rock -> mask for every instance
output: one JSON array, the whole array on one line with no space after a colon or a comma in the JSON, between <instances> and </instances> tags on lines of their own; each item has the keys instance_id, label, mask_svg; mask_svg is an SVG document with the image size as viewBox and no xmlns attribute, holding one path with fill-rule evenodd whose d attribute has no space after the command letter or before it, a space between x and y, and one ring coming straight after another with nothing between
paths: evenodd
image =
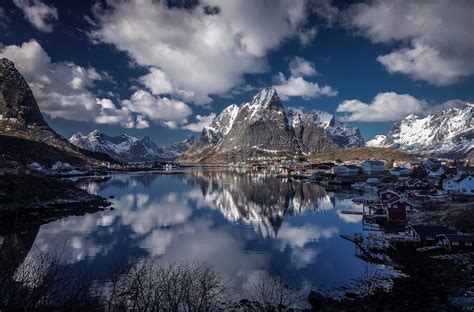
<instances>
[{"instance_id":1,"label":"rock","mask_svg":"<svg viewBox=\"0 0 474 312\"><path fill-rule=\"evenodd\" d=\"M311 290L307 298L308 302L309 302L313 309L318 310L325 306L327 299L325 296L318 292Z\"/></svg>"}]
</instances>

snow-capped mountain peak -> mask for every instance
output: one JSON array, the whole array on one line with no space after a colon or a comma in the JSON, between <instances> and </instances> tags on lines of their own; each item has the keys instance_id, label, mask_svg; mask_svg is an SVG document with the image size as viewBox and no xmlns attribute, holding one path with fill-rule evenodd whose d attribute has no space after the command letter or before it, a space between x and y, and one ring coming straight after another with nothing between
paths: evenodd
<instances>
[{"instance_id":1,"label":"snow-capped mountain peak","mask_svg":"<svg viewBox=\"0 0 474 312\"><path fill-rule=\"evenodd\" d=\"M385 136L378 136L373 140L369 141L370 146L388 147L397 148L410 153L423 154L438 156L455 157L465 155L474 149L474 124L473 120L474 110L474 104L468 103L462 107L451 107L424 117L419 117L414 115L410 115L398 122L394 123L389 133Z\"/></svg>"},{"instance_id":2,"label":"snow-capped mountain peak","mask_svg":"<svg viewBox=\"0 0 474 312\"><path fill-rule=\"evenodd\" d=\"M73 135L69 140L72 144L91 151L102 152L107 154L118 160L128 162L154 161L157 160L172 160L178 157L188 149L193 144L195 139L191 136L180 142L175 143L168 147L158 146L147 136L141 139L129 135L123 134L116 136L109 136L97 130L95 130L85 136L79 133Z\"/></svg>"}]
</instances>

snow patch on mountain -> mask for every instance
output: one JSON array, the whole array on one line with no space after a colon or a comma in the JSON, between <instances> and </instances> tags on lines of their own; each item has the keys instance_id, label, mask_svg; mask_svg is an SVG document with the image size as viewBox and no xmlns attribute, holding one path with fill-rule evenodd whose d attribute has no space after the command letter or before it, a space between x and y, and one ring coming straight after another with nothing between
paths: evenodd
<instances>
[{"instance_id":1,"label":"snow patch on mountain","mask_svg":"<svg viewBox=\"0 0 474 312\"><path fill-rule=\"evenodd\" d=\"M373 139L366 142L366 146L371 147L380 147L383 141L385 140L386 136L384 135L376 135Z\"/></svg>"}]
</instances>

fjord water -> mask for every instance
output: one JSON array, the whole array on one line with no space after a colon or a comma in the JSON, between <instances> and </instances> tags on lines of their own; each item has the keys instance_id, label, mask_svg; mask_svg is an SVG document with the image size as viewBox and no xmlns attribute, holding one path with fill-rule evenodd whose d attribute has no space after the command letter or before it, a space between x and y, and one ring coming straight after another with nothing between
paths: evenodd
<instances>
[{"instance_id":1,"label":"fjord water","mask_svg":"<svg viewBox=\"0 0 474 312\"><path fill-rule=\"evenodd\" d=\"M114 266L134 258L159 257L166 263L186 260L209 263L237 287L245 288L254 275L274 269L284 270L299 282L317 289L329 290L335 287L347 285L364 275L364 262L355 256L355 246L350 242L342 239L339 235L362 232L361 216L340 214L342 210L357 210L362 208L351 202L354 195L328 192L321 186L305 182L279 179L266 174L214 169L191 169L179 174L135 173L118 174L106 177L84 179L77 182L81 187L110 199L115 209L96 213L64 218L41 226L30 254L40 250L56 250L68 264L93 270L97 276L105 277Z\"/></svg>"}]
</instances>

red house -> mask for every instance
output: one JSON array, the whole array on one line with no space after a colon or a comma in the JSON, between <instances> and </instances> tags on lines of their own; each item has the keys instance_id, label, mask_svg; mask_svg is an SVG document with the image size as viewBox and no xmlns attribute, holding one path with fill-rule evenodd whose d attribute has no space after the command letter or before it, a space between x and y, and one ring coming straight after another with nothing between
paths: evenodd
<instances>
[{"instance_id":1,"label":"red house","mask_svg":"<svg viewBox=\"0 0 474 312\"><path fill-rule=\"evenodd\" d=\"M407 214L405 209L403 208L392 208L388 207L386 210L386 213L387 221L392 222L405 222L407 219Z\"/></svg>"},{"instance_id":2,"label":"red house","mask_svg":"<svg viewBox=\"0 0 474 312\"><path fill-rule=\"evenodd\" d=\"M392 200L395 198L400 198L400 196L397 192L390 190L383 190L385 191L380 191L379 194L380 200L383 202L387 202Z\"/></svg>"},{"instance_id":3,"label":"red house","mask_svg":"<svg viewBox=\"0 0 474 312\"><path fill-rule=\"evenodd\" d=\"M399 197L400 198L394 198L386 203L387 207L393 209L401 208L408 212L414 211L415 209L415 205L407 199Z\"/></svg>"}]
</instances>

